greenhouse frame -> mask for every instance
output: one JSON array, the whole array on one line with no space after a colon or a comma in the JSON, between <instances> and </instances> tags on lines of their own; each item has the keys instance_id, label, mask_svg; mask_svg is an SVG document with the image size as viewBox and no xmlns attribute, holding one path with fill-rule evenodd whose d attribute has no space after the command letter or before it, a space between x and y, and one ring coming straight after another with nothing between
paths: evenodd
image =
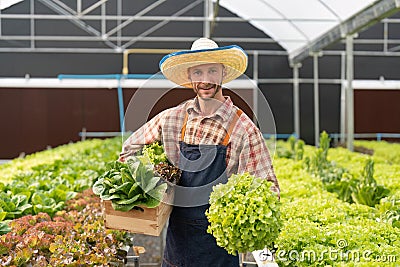
<instances>
[{"instance_id":1,"label":"greenhouse frame","mask_svg":"<svg viewBox=\"0 0 400 267\"><path fill-rule=\"evenodd\" d=\"M354 58L359 56L392 57L398 56L395 30L391 33L388 29L396 29L398 21L390 16L398 11L398 1L352 1L351 6L343 1L309 1L306 8L301 8L305 3L297 3L297 8L293 3L284 1L274 2L256 0L245 6L239 1L196 1L185 4L177 11L166 16L167 11L158 11L169 4L165 1L156 1L142 9L133 16L125 16L125 8L132 8L123 1L77 1L68 5L60 1L41 0L39 1L3 1L1 17L2 28L0 53L7 53L19 53L100 53L115 54L144 53L139 50L128 52L130 48L141 47L147 43L154 47L157 42L165 42L168 49L177 43L182 44L192 41L194 37L170 36L153 36L155 32L169 23L177 25L194 22L202 27L202 36L211 36L218 42L237 42L247 44L255 43L259 46L270 43L278 43L284 50L266 49L253 49L247 51L253 62L253 69L248 75L259 84L276 84L287 83L292 84L293 133L302 138L300 130L300 113L299 84L304 83L313 84L313 113L314 143L318 144L318 134L320 130L319 84L337 84L341 86L340 101L340 125L338 131L343 142L347 135L347 147L351 148L354 132L353 96L352 81L354 77ZM277 55L287 57L288 63L292 71L292 77L285 79L262 77L258 71L260 67L259 56ZM213 27L218 24L230 25L248 23L263 32L266 36L254 37L224 37L212 36ZM341 58L337 79L327 79L318 76L321 68L318 64L324 56ZM379 22L383 30L381 38L356 39L358 33L363 31ZM78 29L68 29L71 34L61 34L47 29L42 25L47 22L53 22L61 25L70 24ZM312 78L303 78L299 76L299 70L304 60L312 61ZM136 23L151 24L151 26L141 25L141 33L137 36L129 36L129 27ZM185 14L196 8L202 11L202 16L191 16ZM219 7L224 8L235 15L218 15ZM379 47L373 51L358 49L367 46ZM342 43L341 48L326 49L338 42ZM20 26L14 30L8 25L13 22ZM155 49L144 54L160 53ZM9 77L17 75L10 72Z\"/></svg>"}]
</instances>

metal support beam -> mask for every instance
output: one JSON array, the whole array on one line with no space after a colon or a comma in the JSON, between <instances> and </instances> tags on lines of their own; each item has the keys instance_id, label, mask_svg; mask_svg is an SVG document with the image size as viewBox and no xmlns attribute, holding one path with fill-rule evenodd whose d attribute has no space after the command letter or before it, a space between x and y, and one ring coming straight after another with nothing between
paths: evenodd
<instances>
[{"instance_id":1,"label":"metal support beam","mask_svg":"<svg viewBox=\"0 0 400 267\"><path fill-rule=\"evenodd\" d=\"M65 10L69 13L75 15L77 15L77 12L62 1L60 0L46 0L46 2L53 2L53 5L54 3L57 7L61 7L64 11Z\"/></svg>"},{"instance_id":2,"label":"metal support beam","mask_svg":"<svg viewBox=\"0 0 400 267\"><path fill-rule=\"evenodd\" d=\"M388 22L385 20L383 23L384 30L383 31L383 51L386 52L388 51L388 35L389 37L388 28Z\"/></svg>"},{"instance_id":3,"label":"metal support beam","mask_svg":"<svg viewBox=\"0 0 400 267\"><path fill-rule=\"evenodd\" d=\"M346 76L346 55L343 51L341 57L341 78L342 82L341 84L340 105L340 143L343 144L345 143L345 139L346 121L345 122L346 114L346 87L344 83Z\"/></svg>"},{"instance_id":4,"label":"metal support beam","mask_svg":"<svg viewBox=\"0 0 400 267\"><path fill-rule=\"evenodd\" d=\"M300 121L299 94L299 67L301 67L301 63L297 63L292 66L293 70L293 106L294 126L294 132L298 139L299 137L300 139Z\"/></svg>"},{"instance_id":5,"label":"metal support beam","mask_svg":"<svg viewBox=\"0 0 400 267\"><path fill-rule=\"evenodd\" d=\"M122 11L122 0L117 0L117 14L120 19L117 20L117 25L120 25L121 23L121 17L123 12ZM118 47L121 47L122 43L122 31L120 28L117 32L117 43Z\"/></svg>"},{"instance_id":6,"label":"metal support beam","mask_svg":"<svg viewBox=\"0 0 400 267\"><path fill-rule=\"evenodd\" d=\"M30 48L33 49L35 48L35 21L31 16L30 23L30 34L31 38L30 43ZM31 0L30 3L30 13L32 16L35 12L35 9L34 0Z\"/></svg>"},{"instance_id":7,"label":"metal support beam","mask_svg":"<svg viewBox=\"0 0 400 267\"><path fill-rule=\"evenodd\" d=\"M208 38L210 38L210 31L211 33L210 24L210 19L211 15L210 10L210 5L212 8L212 1L210 0L204 0L204 9L203 18L204 16L203 25L203 37Z\"/></svg>"},{"instance_id":8,"label":"metal support beam","mask_svg":"<svg viewBox=\"0 0 400 267\"><path fill-rule=\"evenodd\" d=\"M319 147L319 136L320 132L319 115L319 81L318 83L319 73L318 60L319 54L314 52L313 57L313 63L314 93L314 134L315 146Z\"/></svg>"},{"instance_id":9,"label":"metal support beam","mask_svg":"<svg viewBox=\"0 0 400 267\"><path fill-rule=\"evenodd\" d=\"M76 12L67 6L63 3L57 0L49 1L51 0L38 0L48 7L54 11L55 11L60 14L71 16L69 20L83 30L90 34L97 36L101 36L101 33L97 30L92 27L81 20L76 16ZM108 46L114 49L115 49L119 48L113 43L108 40L104 39L104 43ZM60 4L61 5L57 5L56 2Z\"/></svg>"},{"instance_id":10,"label":"metal support beam","mask_svg":"<svg viewBox=\"0 0 400 267\"><path fill-rule=\"evenodd\" d=\"M258 73L258 68L259 64L258 63L259 55L257 50L253 52L253 81L254 79L257 83L258 81L259 76Z\"/></svg>"},{"instance_id":11,"label":"metal support beam","mask_svg":"<svg viewBox=\"0 0 400 267\"><path fill-rule=\"evenodd\" d=\"M204 16L163 16L151 15L136 17L137 15L121 15L119 18L118 15L107 15L105 20L111 20L115 21L119 19L126 20L132 19L133 16L136 16L135 21L162 21L168 19L172 21L177 21L182 22L186 21L193 22L204 22ZM217 22L229 23L232 22L239 22L248 23L249 20L267 22L281 22L286 20L282 18L248 18L246 19L238 17L215 17L211 18ZM42 14L35 14L35 19L44 19L63 20L71 18L72 15L64 15ZM29 19L30 15L28 14L2 14L0 17L6 19ZM83 15L78 18L85 20L100 20L102 15ZM323 19L319 20L311 19L313 20L301 19L291 19L291 21L308 22L310 21L315 22L336 22L330 19L326 20ZM78 14L78 12L68 8L74 12L70 14ZM298 41L295 39L291 39L294 42ZM284 39L277 39L280 40L286 40ZM164 3L166 0L163 0Z\"/></svg>"},{"instance_id":12,"label":"metal support beam","mask_svg":"<svg viewBox=\"0 0 400 267\"><path fill-rule=\"evenodd\" d=\"M82 9L82 0L77 0L77 12L78 14L81 13Z\"/></svg>"},{"instance_id":13,"label":"metal support beam","mask_svg":"<svg viewBox=\"0 0 400 267\"><path fill-rule=\"evenodd\" d=\"M127 48L138 41L140 41L142 38L147 36L165 25L170 22L170 19L167 19L167 20L160 22L155 25L139 35L126 43L122 46L123 50ZM185 7L181 9L172 15L173 16L179 16L185 13L193 8L203 1L204 0L196 0Z\"/></svg>"},{"instance_id":14,"label":"metal support beam","mask_svg":"<svg viewBox=\"0 0 400 267\"><path fill-rule=\"evenodd\" d=\"M101 6L101 34L102 38L105 34L107 25L107 21L105 19L107 10L106 12L106 6L105 1Z\"/></svg>"},{"instance_id":15,"label":"metal support beam","mask_svg":"<svg viewBox=\"0 0 400 267\"><path fill-rule=\"evenodd\" d=\"M83 11L77 14L79 15L77 16L81 16L89 13L95 9L99 6L104 4L109 0L102 0L100 1L99 1L93 4L89 7L87 8Z\"/></svg>"},{"instance_id":16,"label":"metal support beam","mask_svg":"<svg viewBox=\"0 0 400 267\"><path fill-rule=\"evenodd\" d=\"M258 96L261 92L255 88L253 91L253 122L256 123L257 123L257 119L259 115L258 106ZM258 51L254 51L253 56L253 80L255 80L258 86L259 66L259 60Z\"/></svg>"},{"instance_id":17,"label":"metal support beam","mask_svg":"<svg viewBox=\"0 0 400 267\"><path fill-rule=\"evenodd\" d=\"M167 0L158 0L158 1L150 5L133 16L130 16L129 19L128 19L111 30L105 35L110 36L116 32L120 30L139 18L140 17L166 1Z\"/></svg>"},{"instance_id":18,"label":"metal support beam","mask_svg":"<svg viewBox=\"0 0 400 267\"><path fill-rule=\"evenodd\" d=\"M353 80L353 70L354 66L353 61L353 36L349 34L346 38L346 67L347 89L346 87L347 92L346 97L347 125L347 149L353 152L354 130L354 103L353 88L352 84Z\"/></svg>"},{"instance_id":19,"label":"metal support beam","mask_svg":"<svg viewBox=\"0 0 400 267\"><path fill-rule=\"evenodd\" d=\"M9 48L4 48L0 47L0 53L5 53L9 52L16 53L14 52L28 53L32 52L43 53L110 53L115 54L117 51L110 48L53 48L55 47L49 48L43 48L37 47L33 50L27 47L21 48L15 48L17 47ZM258 55L275 55L273 56L280 55L284 56L287 54L281 51L271 50L258 50ZM158 41L156 42L172 40L161 38L157 40L153 36L149 39L145 38L141 40L150 41ZM256 51L254 50L246 50L246 53L251 55ZM340 84L340 80L338 78L337 81L334 79L329 79L335 83ZM284 83L291 83L291 79L286 78ZM192 37L187 39L187 41L193 41L196 39ZM177 42L178 41L183 41L183 39L178 38ZM119 54L124 52L122 51L118 51ZM39 40L37 36L35 40ZM218 38L214 40L218 42Z\"/></svg>"},{"instance_id":20,"label":"metal support beam","mask_svg":"<svg viewBox=\"0 0 400 267\"><path fill-rule=\"evenodd\" d=\"M300 62L314 52L320 51L327 46L341 39L345 36L347 36L357 32L367 27L369 27L400 10L400 0L380 0L369 6L335 27L331 30L310 43L307 47L291 54L289 60L293 63Z\"/></svg>"}]
</instances>

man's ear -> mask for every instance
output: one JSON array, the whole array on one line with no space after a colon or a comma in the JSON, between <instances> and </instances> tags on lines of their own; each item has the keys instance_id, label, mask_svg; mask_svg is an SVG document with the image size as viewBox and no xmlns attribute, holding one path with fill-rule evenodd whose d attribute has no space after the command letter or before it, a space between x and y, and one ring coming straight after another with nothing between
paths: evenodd
<instances>
[{"instance_id":1,"label":"man's ear","mask_svg":"<svg viewBox=\"0 0 400 267\"><path fill-rule=\"evenodd\" d=\"M224 78L227 74L226 69L224 65L222 65L223 69L222 75Z\"/></svg>"}]
</instances>

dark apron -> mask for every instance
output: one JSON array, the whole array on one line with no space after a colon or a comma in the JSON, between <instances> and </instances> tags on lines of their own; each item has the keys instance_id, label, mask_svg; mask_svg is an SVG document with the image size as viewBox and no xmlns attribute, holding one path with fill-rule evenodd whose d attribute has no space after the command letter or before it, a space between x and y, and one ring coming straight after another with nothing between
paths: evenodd
<instances>
[{"instance_id":1,"label":"dark apron","mask_svg":"<svg viewBox=\"0 0 400 267\"><path fill-rule=\"evenodd\" d=\"M239 267L239 257L228 254L226 250L216 244L216 239L210 234L206 232L209 224L204 212L209 208L208 198L214 184L227 181L226 170L226 154L229 137L238 116L233 119L228 130L228 135L220 145L194 145L183 142L187 118L186 114L180 145L181 155L180 166L182 173L179 185L187 189L189 187L195 187L195 191L183 192L175 191L175 198L182 197L187 200L193 194L191 199L197 199L192 203L185 201L191 203L187 207L180 205L174 207L169 219L169 225L167 230L166 245L162 267L180 266L178 267L189 266L214 266ZM205 191L200 188L209 188ZM240 117L241 110L237 113ZM190 166L196 165L195 169ZM199 192L203 196L198 196ZM195 204L200 202L200 206Z\"/></svg>"}]
</instances>

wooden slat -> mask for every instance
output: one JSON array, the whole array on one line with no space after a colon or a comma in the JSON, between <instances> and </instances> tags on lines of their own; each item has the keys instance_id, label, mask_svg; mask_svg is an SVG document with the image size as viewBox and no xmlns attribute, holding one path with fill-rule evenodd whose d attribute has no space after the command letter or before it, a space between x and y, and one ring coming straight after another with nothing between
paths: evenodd
<instances>
[{"instance_id":1,"label":"wooden slat","mask_svg":"<svg viewBox=\"0 0 400 267\"><path fill-rule=\"evenodd\" d=\"M102 201L103 205L104 216L105 224L106 228L110 229L125 230L130 232L155 236L159 236L172 210L172 206L165 203L161 201L160 205L154 208L150 208L142 207L144 211L136 210L131 210L127 212L117 211L112 208L111 201Z\"/></svg>"}]
</instances>

